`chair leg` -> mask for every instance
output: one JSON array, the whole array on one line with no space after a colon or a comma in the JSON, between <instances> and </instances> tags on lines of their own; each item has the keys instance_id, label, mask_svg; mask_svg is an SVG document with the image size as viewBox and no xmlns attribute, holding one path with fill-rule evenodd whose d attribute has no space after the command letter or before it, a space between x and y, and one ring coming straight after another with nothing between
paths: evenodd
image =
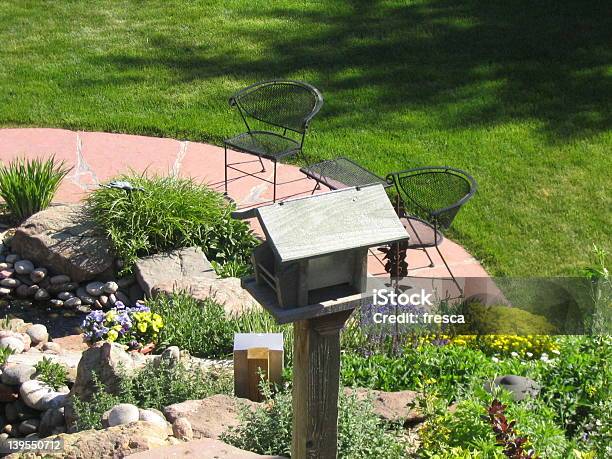
<instances>
[{"instance_id":1,"label":"chair leg","mask_svg":"<svg viewBox=\"0 0 612 459\"><path fill-rule=\"evenodd\" d=\"M227 158L228 160L227 151L227 146L228 145L224 144L224 156L225 160L224 175L224 190L225 190L224 194L228 196L228 182L227 163Z\"/></svg>"},{"instance_id":2,"label":"chair leg","mask_svg":"<svg viewBox=\"0 0 612 459\"><path fill-rule=\"evenodd\" d=\"M421 249L423 250L428 258L430 263L429 267L434 267L435 265L433 261L426 248Z\"/></svg>"},{"instance_id":3,"label":"chair leg","mask_svg":"<svg viewBox=\"0 0 612 459\"><path fill-rule=\"evenodd\" d=\"M265 167L262 160L261 156L258 156L259 161L262 167L261 172L265 172Z\"/></svg>"},{"instance_id":4,"label":"chair leg","mask_svg":"<svg viewBox=\"0 0 612 459\"><path fill-rule=\"evenodd\" d=\"M277 163L278 162L274 161L274 170L273 189L273 202L277 201L276 200L276 189L277 183L276 185L277 171Z\"/></svg>"},{"instance_id":5,"label":"chair leg","mask_svg":"<svg viewBox=\"0 0 612 459\"><path fill-rule=\"evenodd\" d=\"M456 279L441 252L438 247L437 243L435 247L443 262L453 281L457 287L459 291L461 296L463 296L463 290Z\"/></svg>"}]
</instances>

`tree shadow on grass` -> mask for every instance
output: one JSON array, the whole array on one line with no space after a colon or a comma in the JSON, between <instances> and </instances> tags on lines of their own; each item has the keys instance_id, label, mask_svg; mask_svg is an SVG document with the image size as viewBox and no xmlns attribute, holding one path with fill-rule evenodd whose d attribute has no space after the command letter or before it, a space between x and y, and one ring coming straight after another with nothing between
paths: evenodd
<instances>
[{"instance_id":1,"label":"tree shadow on grass","mask_svg":"<svg viewBox=\"0 0 612 459\"><path fill-rule=\"evenodd\" d=\"M151 66L167 68L173 72L177 83L228 77L243 82L288 76L306 79L323 90L327 104L322 114L335 127L374 125L387 114L404 114L412 110L431 110L438 129L461 129L477 126L492 126L510 121L531 120L551 143L595 135L612 127L610 103L612 94L612 75L608 67L612 59L612 24L610 11L605 1L585 0L559 1L545 0L538 2L493 0L488 2L439 0L406 4L400 2L354 1L343 7L253 9L237 12L239 20L229 26L227 43L204 43L195 46L176 37L157 33L151 39L156 52L143 55L107 55L97 58L100 64L111 64L132 79L134 69ZM237 43L256 44L257 52L242 51Z\"/></svg>"}]
</instances>

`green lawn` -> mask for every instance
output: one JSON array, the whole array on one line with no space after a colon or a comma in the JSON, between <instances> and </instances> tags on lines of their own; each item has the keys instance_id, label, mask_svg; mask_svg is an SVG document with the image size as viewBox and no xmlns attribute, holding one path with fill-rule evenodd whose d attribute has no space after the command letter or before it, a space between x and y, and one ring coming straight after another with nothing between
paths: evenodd
<instances>
[{"instance_id":1,"label":"green lawn","mask_svg":"<svg viewBox=\"0 0 612 459\"><path fill-rule=\"evenodd\" d=\"M228 96L234 91L257 80L284 77L307 80L322 90L326 102L307 141L307 155L319 159L345 154L379 173L421 165L452 165L469 171L479 181L479 192L457 218L454 235L496 275L543 275L572 274L588 262L592 242L610 249L612 213L611 172L612 27L606 2L585 0L536 2L496 0L487 2L444 0L400 1L268 1L247 0L201 1L154 0L138 1L62 1L0 0L0 126L45 126L136 133L216 142L240 129L240 118L227 107Z\"/></svg>"}]
</instances>

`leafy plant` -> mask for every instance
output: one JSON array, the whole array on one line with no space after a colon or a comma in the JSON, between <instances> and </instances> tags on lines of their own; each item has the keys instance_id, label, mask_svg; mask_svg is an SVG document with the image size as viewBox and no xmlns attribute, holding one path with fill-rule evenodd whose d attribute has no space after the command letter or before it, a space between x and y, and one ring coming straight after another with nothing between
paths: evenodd
<instances>
[{"instance_id":1,"label":"leafy plant","mask_svg":"<svg viewBox=\"0 0 612 459\"><path fill-rule=\"evenodd\" d=\"M390 426L385 426L372 411L371 404L367 401L359 401L355 395L345 395L341 390L339 398L338 431L338 456L345 459L404 458L406 454L406 448L399 434ZM241 424L237 427L231 428L222 435L222 440L240 448L262 454L289 456L291 449L292 415L292 402L291 393L287 390L282 390L273 395L267 386L262 385L262 390L267 400L262 406L252 410L245 407L240 412Z\"/></svg>"},{"instance_id":2,"label":"leafy plant","mask_svg":"<svg viewBox=\"0 0 612 459\"><path fill-rule=\"evenodd\" d=\"M528 443L528 439L524 436L520 436L516 433L515 428L516 421L508 421L505 415L506 406L502 404L499 400L494 399L491 403L487 410L487 414L496 439L499 446L503 447L503 452L508 458L517 459L528 459L533 458L535 454L534 450L525 451L525 447Z\"/></svg>"},{"instance_id":3,"label":"leafy plant","mask_svg":"<svg viewBox=\"0 0 612 459\"><path fill-rule=\"evenodd\" d=\"M0 366L4 365L7 361L10 355L12 355L12 352L10 348L6 347L7 348L0 348Z\"/></svg>"},{"instance_id":4,"label":"leafy plant","mask_svg":"<svg viewBox=\"0 0 612 459\"><path fill-rule=\"evenodd\" d=\"M122 396L108 393L104 385L97 374L93 371L92 376L94 390L90 400L83 400L78 397L72 397L72 401L76 422L76 429L79 431L93 429L102 429L102 415L116 405L123 402Z\"/></svg>"},{"instance_id":5,"label":"leafy plant","mask_svg":"<svg viewBox=\"0 0 612 459\"><path fill-rule=\"evenodd\" d=\"M151 177L132 175L118 178L143 189L127 193L120 189L101 188L90 194L87 201L93 218L109 237L116 253L124 262L124 271L130 271L137 257L189 246L199 246L211 262L216 262L221 275L225 272L223 266L229 262L235 265L227 271L240 271L236 266L247 266L251 251L257 242L248 225L231 217L234 206L225 200L222 194L197 184L193 180L170 177Z\"/></svg>"},{"instance_id":6,"label":"leafy plant","mask_svg":"<svg viewBox=\"0 0 612 459\"><path fill-rule=\"evenodd\" d=\"M15 159L6 166L0 165L0 196L5 202L10 212L15 219L21 221L49 206L61 182L71 169L64 168L64 162L56 164L54 156L46 160L36 159Z\"/></svg>"},{"instance_id":7,"label":"leafy plant","mask_svg":"<svg viewBox=\"0 0 612 459\"><path fill-rule=\"evenodd\" d=\"M268 314L261 310L248 311L236 316L228 316L222 305L210 298L200 302L184 292L177 292L170 296L159 295L147 301L149 308L163 318L165 325L160 334L160 349L166 346L175 345L190 352L193 356L212 358L226 357L232 353L235 333L257 332L261 333L284 332L286 348L290 353L292 341L292 328L288 326L278 326Z\"/></svg>"},{"instance_id":8,"label":"leafy plant","mask_svg":"<svg viewBox=\"0 0 612 459\"><path fill-rule=\"evenodd\" d=\"M44 357L44 358L35 365L36 373L36 378L44 382L56 390L57 390L61 387L66 386L68 379L68 370L62 365Z\"/></svg>"}]
</instances>

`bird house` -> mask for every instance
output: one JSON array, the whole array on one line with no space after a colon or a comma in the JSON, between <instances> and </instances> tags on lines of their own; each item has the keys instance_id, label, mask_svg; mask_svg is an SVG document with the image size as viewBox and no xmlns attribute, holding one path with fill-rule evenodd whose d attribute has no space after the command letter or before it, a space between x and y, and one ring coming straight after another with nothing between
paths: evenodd
<instances>
[{"instance_id":1,"label":"bird house","mask_svg":"<svg viewBox=\"0 0 612 459\"><path fill-rule=\"evenodd\" d=\"M399 220L382 186L376 185L360 188L348 188L302 198L293 199L254 209L252 213L257 216L267 240L254 250L252 258L256 283L273 289L279 307L283 309L297 308L324 301L365 292L367 273L367 251L369 247L378 246L405 239L408 235Z\"/></svg>"},{"instance_id":2,"label":"bird house","mask_svg":"<svg viewBox=\"0 0 612 459\"><path fill-rule=\"evenodd\" d=\"M283 370L283 333L236 333L234 340L234 392L237 397L247 398L254 401L262 401L262 395L260 389L260 383L262 379L271 384L280 384Z\"/></svg>"}]
</instances>

